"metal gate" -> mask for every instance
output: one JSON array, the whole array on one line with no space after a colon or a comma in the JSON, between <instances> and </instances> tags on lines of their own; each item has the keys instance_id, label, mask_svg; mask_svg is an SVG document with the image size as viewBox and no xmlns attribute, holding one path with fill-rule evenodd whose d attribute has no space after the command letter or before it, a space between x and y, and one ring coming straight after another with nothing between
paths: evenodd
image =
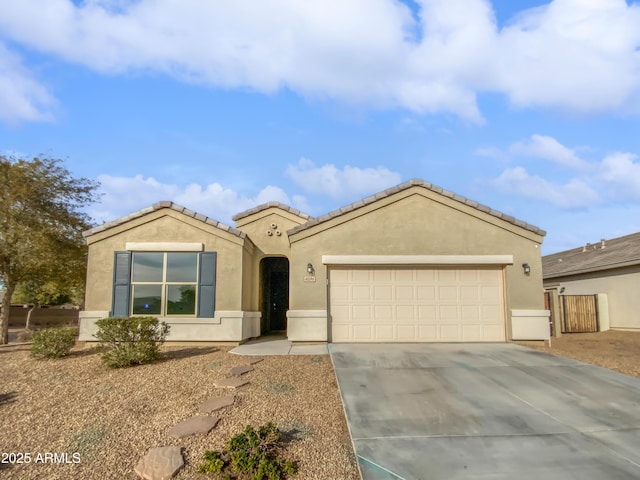
<instances>
[{"instance_id":1,"label":"metal gate","mask_svg":"<svg viewBox=\"0 0 640 480\"><path fill-rule=\"evenodd\" d=\"M576 333L599 332L597 304L597 295L559 295L562 313L562 333Z\"/></svg>"}]
</instances>

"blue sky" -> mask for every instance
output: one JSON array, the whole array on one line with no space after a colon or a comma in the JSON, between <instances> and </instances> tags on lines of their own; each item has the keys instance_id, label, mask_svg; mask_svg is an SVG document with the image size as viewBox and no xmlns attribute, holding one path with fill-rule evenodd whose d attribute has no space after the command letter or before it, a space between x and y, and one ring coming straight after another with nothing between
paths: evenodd
<instances>
[{"instance_id":1,"label":"blue sky","mask_svg":"<svg viewBox=\"0 0 640 480\"><path fill-rule=\"evenodd\" d=\"M0 153L31 158L39 154L64 159L72 173L101 181L102 202L89 211L100 224L162 200L170 200L230 224L233 214L272 199L317 216L411 178L421 178L547 230L543 254L640 231L640 3L621 0L488 1L484 0L357 0L228 2L212 0L23 0L0 3Z\"/></svg>"}]
</instances>

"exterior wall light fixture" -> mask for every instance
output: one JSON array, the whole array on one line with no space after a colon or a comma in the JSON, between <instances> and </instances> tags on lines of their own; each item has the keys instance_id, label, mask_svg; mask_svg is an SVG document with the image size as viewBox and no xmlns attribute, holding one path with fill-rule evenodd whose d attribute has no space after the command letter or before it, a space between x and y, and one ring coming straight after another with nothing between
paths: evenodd
<instances>
[{"instance_id":1,"label":"exterior wall light fixture","mask_svg":"<svg viewBox=\"0 0 640 480\"><path fill-rule=\"evenodd\" d=\"M530 275L531 269L528 263L523 263L522 265L523 271L525 275Z\"/></svg>"},{"instance_id":2,"label":"exterior wall light fixture","mask_svg":"<svg viewBox=\"0 0 640 480\"><path fill-rule=\"evenodd\" d=\"M310 275L314 275L315 273L315 271L313 265L310 263L308 263L307 268L307 273Z\"/></svg>"}]
</instances>

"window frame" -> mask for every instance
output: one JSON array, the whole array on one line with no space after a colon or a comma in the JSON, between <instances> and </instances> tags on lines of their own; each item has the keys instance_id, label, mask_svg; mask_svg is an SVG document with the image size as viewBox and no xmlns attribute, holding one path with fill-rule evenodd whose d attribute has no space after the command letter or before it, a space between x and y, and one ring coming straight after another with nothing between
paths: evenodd
<instances>
[{"instance_id":1,"label":"window frame","mask_svg":"<svg viewBox=\"0 0 640 480\"><path fill-rule=\"evenodd\" d=\"M198 317L199 296L200 262L198 252L169 251L156 251L152 252L146 251L131 251L131 265L129 279L131 292L130 296L129 307L132 316L152 316L176 318L194 318ZM161 281L134 281L135 261L136 254L151 254L149 253L162 254L162 270ZM167 281L168 261L169 254L189 255L193 255L195 259L194 281ZM144 285L158 285L161 287L160 292L160 313L137 313L134 311L135 305L135 287ZM169 286L187 286L192 287L194 293L193 308L193 313L168 313L169 309Z\"/></svg>"}]
</instances>

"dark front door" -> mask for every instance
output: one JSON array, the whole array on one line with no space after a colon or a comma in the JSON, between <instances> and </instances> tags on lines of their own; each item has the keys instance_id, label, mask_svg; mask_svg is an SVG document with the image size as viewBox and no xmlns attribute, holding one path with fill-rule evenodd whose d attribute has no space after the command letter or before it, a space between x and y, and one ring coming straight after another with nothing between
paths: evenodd
<instances>
[{"instance_id":1,"label":"dark front door","mask_svg":"<svg viewBox=\"0 0 640 480\"><path fill-rule=\"evenodd\" d=\"M261 262L262 311L263 322L261 330L263 334L270 331L285 331L287 323L286 318L286 314L289 308L289 264L288 259L281 257L266 257Z\"/></svg>"}]
</instances>

